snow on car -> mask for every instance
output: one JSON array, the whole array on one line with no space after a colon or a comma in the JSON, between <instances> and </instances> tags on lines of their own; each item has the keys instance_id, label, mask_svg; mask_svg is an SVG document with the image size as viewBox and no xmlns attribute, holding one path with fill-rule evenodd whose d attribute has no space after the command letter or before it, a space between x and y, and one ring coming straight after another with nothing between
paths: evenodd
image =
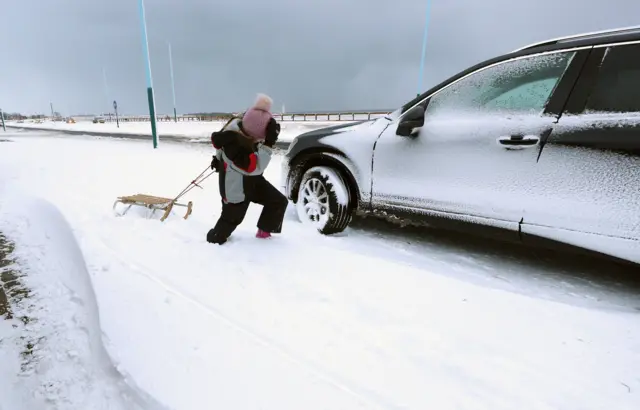
<instances>
[{"instance_id":1,"label":"snow on car","mask_svg":"<svg viewBox=\"0 0 640 410\"><path fill-rule=\"evenodd\" d=\"M296 137L284 157L281 186L297 207L299 220L311 223L322 233L330 234L344 231L354 213L379 215L404 221L471 232L525 244L566 245L640 264L640 102L636 91L640 85L640 29L633 28L543 42L482 62L457 74L419 96L386 117L362 123L315 130ZM347 191L347 198L324 193L334 190Z\"/></svg>"}]
</instances>

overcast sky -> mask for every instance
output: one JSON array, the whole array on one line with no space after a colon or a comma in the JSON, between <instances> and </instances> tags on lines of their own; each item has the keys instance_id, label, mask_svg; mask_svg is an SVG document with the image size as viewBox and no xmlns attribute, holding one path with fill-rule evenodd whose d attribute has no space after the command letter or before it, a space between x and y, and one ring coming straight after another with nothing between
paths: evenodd
<instances>
[{"instance_id":1,"label":"overcast sky","mask_svg":"<svg viewBox=\"0 0 640 410\"><path fill-rule=\"evenodd\" d=\"M172 43L178 113L241 110L253 102L256 92L265 92L273 97L277 111L285 104L287 111L369 109L392 109L411 99L418 90L420 56L427 0L145 0L156 107L161 114L173 111L167 41ZM64 115L105 112L116 98L123 113L147 114L145 71L137 0L3 0L0 4L0 36L3 48L0 58L0 108L26 113L49 112L49 102ZM431 0L424 89L466 67L493 56L539 40L575 33L638 24L640 0ZM103 82L103 67L106 71L108 96Z\"/></svg>"}]
</instances>

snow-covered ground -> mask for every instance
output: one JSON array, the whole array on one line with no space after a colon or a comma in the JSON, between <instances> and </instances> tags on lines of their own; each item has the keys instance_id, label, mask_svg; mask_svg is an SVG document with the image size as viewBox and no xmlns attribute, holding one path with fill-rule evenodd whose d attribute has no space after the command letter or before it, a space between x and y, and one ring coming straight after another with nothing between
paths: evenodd
<instances>
[{"instance_id":1,"label":"snow-covered ground","mask_svg":"<svg viewBox=\"0 0 640 410\"><path fill-rule=\"evenodd\" d=\"M56 131L61 131L65 130L98 133L119 134L128 134L151 135L151 122L121 122L119 128L115 121L95 124L90 121L80 121L70 124L63 122L46 121L39 123L28 121L21 123L12 120L6 124L11 127L46 129ZM157 134L160 141L163 136L179 137L198 140L209 139L212 132L221 128L225 122L197 121L175 122L164 122L157 122ZM348 123L352 121L282 121L281 126L281 134L278 141L285 142L291 142L294 138L302 133L316 129L344 123Z\"/></svg>"},{"instance_id":2,"label":"snow-covered ground","mask_svg":"<svg viewBox=\"0 0 640 410\"><path fill-rule=\"evenodd\" d=\"M188 194L195 207L189 220L180 219L182 209L163 223L132 211L125 217L114 217L111 206L116 196L139 193L172 197L209 164L212 150L200 145L165 144L153 151L146 142L65 136L60 138L24 132L0 134L0 146L0 230L16 243L18 259L29 268L25 280L40 296L39 323L67 324L69 337L46 333L43 352L54 352L56 367L45 357L44 371L15 379L46 382L58 374L63 381L81 380L87 388L52 390L72 401L58 408L98 408L111 395L142 397L147 393L168 408L177 409L488 409L640 409L640 304L636 289L594 284L555 268L502 254L497 255L418 236L408 237L396 229L385 232L356 225L336 237L322 237L297 222L290 207L283 233L265 242L253 237L260 207L254 205L231 241L221 247L205 243L206 231L214 224L220 208L215 178ZM99 332L119 373L104 376L108 368L93 338ZM0 321L0 339L14 340L16 330ZM280 159L276 156L266 176L277 183ZM93 376L67 376L74 365ZM96 295L101 330L97 329L97 312L93 312L92 291ZM0 386L0 408L11 408ZM2 357L1 377L11 376Z\"/></svg>"},{"instance_id":3,"label":"snow-covered ground","mask_svg":"<svg viewBox=\"0 0 640 410\"><path fill-rule=\"evenodd\" d=\"M0 271L1 283L9 296L11 320L6 320L0 315L0 409L12 410L67 409L159 409L164 408L135 386L135 382L127 379L125 372L119 372L114 366L104 347L95 295L82 253L67 222L55 206L43 199L22 195L15 189L2 199L0 230L19 245L8 257L14 262Z\"/></svg>"}]
</instances>

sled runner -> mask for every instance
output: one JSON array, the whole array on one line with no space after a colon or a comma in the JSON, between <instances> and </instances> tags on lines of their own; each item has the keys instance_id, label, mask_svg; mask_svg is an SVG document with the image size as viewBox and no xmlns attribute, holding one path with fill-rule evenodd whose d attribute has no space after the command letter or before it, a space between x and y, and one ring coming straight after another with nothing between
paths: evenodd
<instances>
[{"instance_id":1,"label":"sled runner","mask_svg":"<svg viewBox=\"0 0 640 410\"><path fill-rule=\"evenodd\" d=\"M117 198L113 205L114 212L118 203L128 205L124 211L117 216L124 216L132 206L138 206L147 208L152 210L152 215L158 210L165 211L159 221L165 221L175 206L187 207L187 210L183 218L185 220L191 215L193 204L191 200L185 204L177 201L194 187L202 188L199 184L215 172L214 170L205 175L210 168L209 166L178 195L174 199L143 194L139 194L127 196L122 196Z\"/></svg>"}]
</instances>

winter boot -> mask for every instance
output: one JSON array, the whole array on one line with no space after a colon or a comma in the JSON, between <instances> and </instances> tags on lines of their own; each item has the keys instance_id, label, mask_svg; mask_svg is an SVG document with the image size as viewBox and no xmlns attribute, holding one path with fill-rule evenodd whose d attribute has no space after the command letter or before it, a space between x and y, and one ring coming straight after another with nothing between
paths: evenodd
<instances>
[{"instance_id":1,"label":"winter boot","mask_svg":"<svg viewBox=\"0 0 640 410\"><path fill-rule=\"evenodd\" d=\"M210 229L206 236L207 242L220 245L224 244L227 240L227 238L222 238L218 235L216 235L216 233L214 229Z\"/></svg>"},{"instance_id":2,"label":"winter boot","mask_svg":"<svg viewBox=\"0 0 640 410\"><path fill-rule=\"evenodd\" d=\"M256 234L256 238L262 239L266 239L271 238L271 234L268 232L258 229L257 233Z\"/></svg>"}]
</instances>

